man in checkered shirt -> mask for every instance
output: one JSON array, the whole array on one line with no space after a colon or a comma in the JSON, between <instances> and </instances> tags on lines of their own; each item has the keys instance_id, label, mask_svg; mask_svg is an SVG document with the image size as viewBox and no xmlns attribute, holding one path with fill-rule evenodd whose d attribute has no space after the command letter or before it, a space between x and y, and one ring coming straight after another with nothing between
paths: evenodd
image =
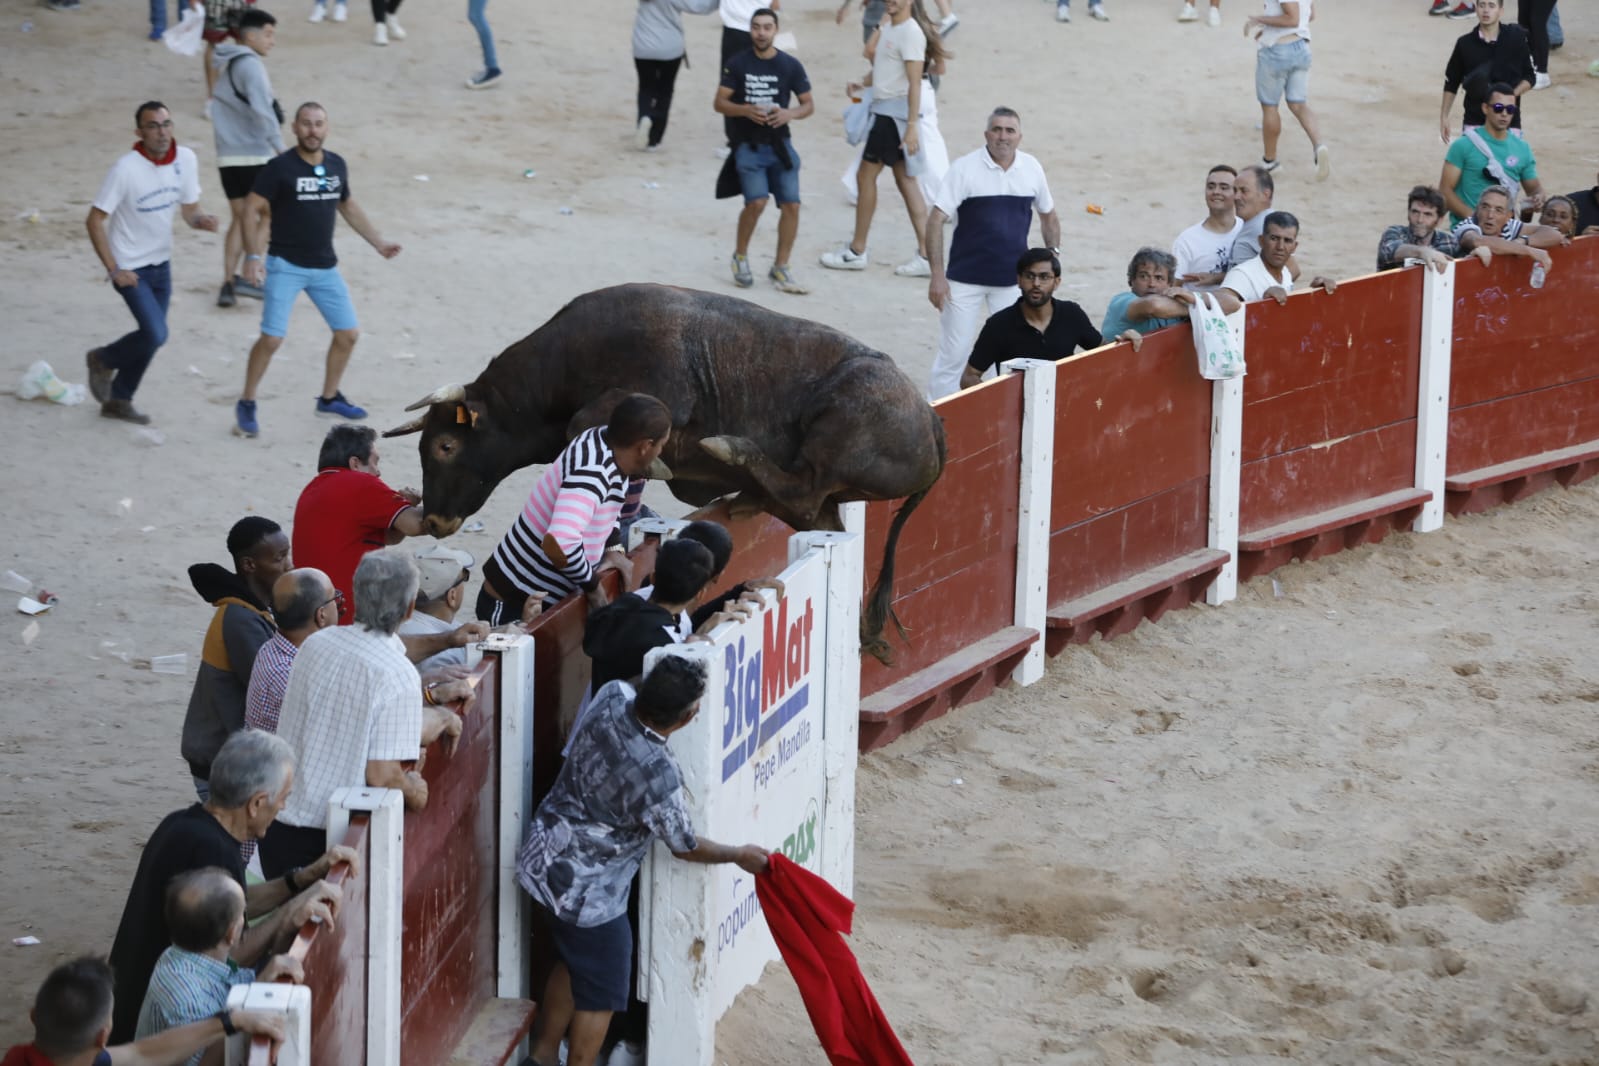
<instances>
[{"instance_id":1,"label":"man in checkered shirt","mask_svg":"<svg viewBox=\"0 0 1599 1066\"><path fill-rule=\"evenodd\" d=\"M408 810L422 810L429 798L426 784L414 766L423 749L442 736L459 737L462 720L442 705L471 691L462 680L424 687L396 631L414 608L419 576L410 552L389 547L364 556L352 581L356 598L355 624L321 630L308 637L297 652L281 707L277 732L295 751L299 777L287 804L261 842L262 871L270 880L324 850L328 803L338 788L367 786L401 790Z\"/></svg>"}]
</instances>

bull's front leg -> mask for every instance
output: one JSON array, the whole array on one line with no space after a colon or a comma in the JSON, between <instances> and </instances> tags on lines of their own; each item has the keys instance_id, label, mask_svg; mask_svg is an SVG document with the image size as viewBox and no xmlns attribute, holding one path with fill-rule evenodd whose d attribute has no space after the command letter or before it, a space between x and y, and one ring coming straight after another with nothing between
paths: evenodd
<instances>
[{"instance_id":1,"label":"bull's front leg","mask_svg":"<svg viewBox=\"0 0 1599 1066\"><path fill-rule=\"evenodd\" d=\"M753 478L768 499L760 507L797 529L814 529L834 487L816 485L814 476L785 470L766 456L754 442L746 438L729 436L703 438L699 443L702 450L718 461L743 470ZM836 527L837 514L835 506L832 510L832 519Z\"/></svg>"}]
</instances>

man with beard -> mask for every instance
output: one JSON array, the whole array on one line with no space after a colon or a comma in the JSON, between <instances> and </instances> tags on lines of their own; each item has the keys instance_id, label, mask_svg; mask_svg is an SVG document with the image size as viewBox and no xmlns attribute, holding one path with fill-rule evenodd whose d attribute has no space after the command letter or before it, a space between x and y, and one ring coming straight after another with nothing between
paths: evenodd
<instances>
[{"instance_id":1,"label":"man with beard","mask_svg":"<svg viewBox=\"0 0 1599 1066\"><path fill-rule=\"evenodd\" d=\"M1408 196L1408 223L1389 226L1380 237L1377 259L1377 271L1401 267L1407 259L1416 259L1442 273L1457 254L1457 242L1449 232L1435 228L1447 208L1444 199L1437 189L1427 186L1415 186Z\"/></svg>"},{"instance_id":2,"label":"man with beard","mask_svg":"<svg viewBox=\"0 0 1599 1066\"><path fill-rule=\"evenodd\" d=\"M1058 300L1052 296L1060 281L1061 268L1057 256L1048 248L1031 248L1017 262L1017 283L1023 294L1014 304L993 314L983 326L961 378L962 389L977 385L988 370L1004 360L1024 358L1055 360L1071 355L1076 349L1089 350L1104 343L1083 309L1074 302Z\"/></svg>"},{"instance_id":3,"label":"man with beard","mask_svg":"<svg viewBox=\"0 0 1599 1066\"><path fill-rule=\"evenodd\" d=\"M316 401L317 414L355 420L365 419L365 410L349 402L338 388L359 334L356 316L333 249L335 211L386 260L399 255L401 246L382 237L350 194L347 165L341 157L322 148L330 127L327 112L319 103L310 102L300 105L292 122L297 144L262 167L246 203L245 217L263 220L246 232L245 281L265 288L261 333L249 354L243 391L236 405L236 434L253 438L259 433L255 392L274 354L282 345L293 303L301 291L306 291L334 333L327 355L323 388ZM270 244L263 239L269 223Z\"/></svg>"}]
</instances>

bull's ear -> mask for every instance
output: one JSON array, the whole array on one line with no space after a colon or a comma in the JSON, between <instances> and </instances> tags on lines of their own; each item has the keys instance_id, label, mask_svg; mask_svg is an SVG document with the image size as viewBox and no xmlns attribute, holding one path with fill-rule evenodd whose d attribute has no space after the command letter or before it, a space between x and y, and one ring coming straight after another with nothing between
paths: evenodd
<instances>
[{"instance_id":1,"label":"bull's ear","mask_svg":"<svg viewBox=\"0 0 1599 1066\"><path fill-rule=\"evenodd\" d=\"M478 401L468 400L457 404L455 421L459 425L468 425L475 429L479 418L486 412L486 405Z\"/></svg>"}]
</instances>

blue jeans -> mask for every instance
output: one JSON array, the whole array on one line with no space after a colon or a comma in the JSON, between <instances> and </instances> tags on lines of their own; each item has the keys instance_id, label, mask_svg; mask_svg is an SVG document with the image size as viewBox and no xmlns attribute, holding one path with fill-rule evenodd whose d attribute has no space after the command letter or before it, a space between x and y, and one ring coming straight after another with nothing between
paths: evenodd
<instances>
[{"instance_id":1,"label":"blue jeans","mask_svg":"<svg viewBox=\"0 0 1599 1066\"><path fill-rule=\"evenodd\" d=\"M126 303L137 324L136 329L101 349L100 359L106 367L117 371L111 392L113 399L131 400L156 352L168 339L166 317L171 295L170 262L165 262L135 269L139 284L115 290Z\"/></svg>"},{"instance_id":2,"label":"blue jeans","mask_svg":"<svg viewBox=\"0 0 1599 1066\"><path fill-rule=\"evenodd\" d=\"M1311 63L1311 50L1308 42L1300 39L1260 48L1257 54L1256 88L1258 101L1264 108L1276 107L1285 96L1289 104L1302 104L1308 100L1308 81Z\"/></svg>"},{"instance_id":3,"label":"blue jeans","mask_svg":"<svg viewBox=\"0 0 1599 1066\"><path fill-rule=\"evenodd\" d=\"M773 195L779 205L800 202L799 188L800 156L791 143L787 148L792 166L786 169L780 163L774 148L771 144L756 145L741 142L735 148L735 164L746 204L764 200Z\"/></svg>"},{"instance_id":4,"label":"blue jeans","mask_svg":"<svg viewBox=\"0 0 1599 1066\"><path fill-rule=\"evenodd\" d=\"M494 71L499 69L495 47L490 27L485 14L485 10L488 0L468 0L468 17L478 35L486 69Z\"/></svg>"},{"instance_id":5,"label":"blue jeans","mask_svg":"<svg viewBox=\"0 0 1599 1066\"><path fill-rule=\"evenodd\" d=\"M150 0L149 7L149 14L152 36L159 36L164 33L167 27L167 0Z\"/></svg>"},{"instance_id":6,"label":"blue jeans","mask_svg":"<svg viewBox=\"0 0 1599 1066\"><path fill-rule=\"evenodd\" d=\"M1547 26L1549 42L1552 47L1563 46L1564 40L1557 3L1551 10Z\"/></svg>"}]
</instances>

